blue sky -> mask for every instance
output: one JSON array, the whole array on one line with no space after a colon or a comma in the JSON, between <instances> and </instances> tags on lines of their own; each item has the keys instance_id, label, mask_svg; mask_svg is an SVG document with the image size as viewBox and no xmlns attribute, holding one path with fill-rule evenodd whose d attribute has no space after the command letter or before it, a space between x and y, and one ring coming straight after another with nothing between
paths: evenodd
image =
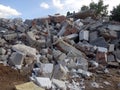
<instances>
[{"instance_id":1,"label":"blue sky","mask_svg":"<svg viewBox=\"0 0 120 90\"><path fill-rule=\"evenodd\" d=\"M77 11L81 9L79 8L83 5L89 5L89 4L92 0L4 0L0 0L0 17L6 18L15 17L22 17L24 19L30 19L34 18L43 17L49 15L54 15L55 13L66 14L67 11ZM107 9L112 10L113 6L115 6L119 4L120 4L120 1L118 0L104 0L105 5L106 4L109 4L109 8ZM94 0L92 1L97 2L98 2L98 0Z\"/></svg>"}]
</instances>

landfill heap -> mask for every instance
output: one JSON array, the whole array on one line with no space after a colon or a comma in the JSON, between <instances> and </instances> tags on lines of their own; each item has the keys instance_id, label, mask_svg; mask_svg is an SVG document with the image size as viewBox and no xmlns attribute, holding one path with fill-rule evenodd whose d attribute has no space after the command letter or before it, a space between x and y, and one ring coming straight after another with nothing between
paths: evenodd
<instances>
[{"instance_id":1,"label":"landfill heap","mask_svg":"<svg viewBox=\"0 0 120 90\"><path fill-rule=\"evenodd\" d=\"M120 23L110 22L108 18L104 18L97 20L95 20L89 17L85 18L86 19L67 18L61 15L54 15L56 16L51 16L44 18L40 18L29 20L24 21L20 18L10 19L5 19L1 18L0 21L0 62L4 64L4 65L8 65L18 70L25 75L30 75L30 82L20 85L16 85L16 90L28 90L22 87L29 86L29 90L34 90L31 88L36 88L35 90L43 90L47 89L56 90L85 90L86 87L83 80L93 78L98 74L109 73L108 66L115 67L119 68L120 60ZM102 88L96 82L92 82L91 85L97 88ZM104 82L105 84L109 84L109 82Z\"/></svg>"}]
</instances>

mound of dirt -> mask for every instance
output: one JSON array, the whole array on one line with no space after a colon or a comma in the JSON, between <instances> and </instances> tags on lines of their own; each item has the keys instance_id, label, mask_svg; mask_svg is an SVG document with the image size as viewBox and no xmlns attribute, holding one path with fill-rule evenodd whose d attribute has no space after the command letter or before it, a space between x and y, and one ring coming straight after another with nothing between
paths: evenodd
<instances>
[{"instance_id":1,"label":"mound of dirt","mask_svg":"<svg viewBox=\"0 0 120 90\"><path fill-rule=\"evenodd\" d=\"M14 90L14 86L17 84L20 84L28 81L28 80L27 76L24 76L20 74L17 70L15 70L8 66L3 66L1 63L0 65L0 90Z\"/></svg>"}]
</instances>

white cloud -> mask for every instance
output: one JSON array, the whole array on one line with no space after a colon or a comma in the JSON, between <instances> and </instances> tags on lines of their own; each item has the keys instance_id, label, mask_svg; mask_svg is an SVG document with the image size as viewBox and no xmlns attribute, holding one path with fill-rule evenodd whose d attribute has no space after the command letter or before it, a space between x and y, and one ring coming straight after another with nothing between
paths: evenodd
<instances>
[{"instance_id":1,"label":"white cloud","mask_svg":"<svg viewBox=\"0 0 120 90\"><path fill-rule=\"evenodd\" d=\"M40 8L41 7L45 9L48 9L49 7L49 5L47 3L43 2L40 4Z\"/></svg>"},{"instance_id":2,"label":"white cloud","mask_svg":"<svg viewBox=\"0 0 120 90\"><path fill-rule=\"evenodd\" d=\"M1 4L0 5L0 18L3 18L11 16L17 16L21 15L21 13L17 11L17 10L12 8L9 6L5 6Z\"/></svg>"},{"instance_id":3,"label":"white cloud","mask_svg":"<svg viewBox=\"0 0 120 90\"><path fill-rule=\"evenodd\" d=\"M65 5L61 3L61 0L52 0L54 6L59 9L63 9L63 5Z\"/></svg>"},{"instance_id":4,"label":"white cloud","mask_svg":"<svg viewBox=\"0 0 120 90\"><path fill-rule=\"evenodd\" d=\"M67 11L73 12L71 11L76 11L76 12L80 10L80 8L84 5L89 5L90 4L92 0L53 0L52 1L54 8L58 9L56 10L57 12L55 13L59 13L66 14ZM105 4L109 4L108 10L111 11L113 8L115 6L119 4L120 4L119 0L113 1L115 0L104 0L104 4L107 5ZM99 0L93 0L96 4Z\"/></svg>"}]
</instances>

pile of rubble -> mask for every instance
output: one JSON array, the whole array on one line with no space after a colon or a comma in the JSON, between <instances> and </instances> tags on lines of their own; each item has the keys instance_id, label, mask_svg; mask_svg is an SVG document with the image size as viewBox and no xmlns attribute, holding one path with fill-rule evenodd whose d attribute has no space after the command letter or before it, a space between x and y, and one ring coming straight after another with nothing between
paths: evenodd
<instances>
[{"instance_id":1,"label":"pile of rubble","mask_svg":"<svg viewBox=\"0 0 120 90\"><path fill-rule=\"evenodd\" d=\"M109 73L108 67L110 66L115 67L119 67L120 59L120 24L108 21L108 18L103 18L99 20L95 20L89 17L85 19L67 18L63 16L55 15L57 16L50 16L46 18L41 18L30 20L26 20L23 22L22 18L8 19L0 19L0 62L4 64L4 65L8 65L14 68L19 70L22 74L30 76L30 82L20 85L16 85L16 90L22 90L26 87L29 87L29 90L34 90L31 88L36 88L35 90L43 90L47 89L58 90L84 90L86 86L85 87L84 79L93 78L96 74ZM99 86L95 81L90 84L94 87L99 88ZM108 84L110 82L105 82Z\"/></svg>"}]
</instances>

